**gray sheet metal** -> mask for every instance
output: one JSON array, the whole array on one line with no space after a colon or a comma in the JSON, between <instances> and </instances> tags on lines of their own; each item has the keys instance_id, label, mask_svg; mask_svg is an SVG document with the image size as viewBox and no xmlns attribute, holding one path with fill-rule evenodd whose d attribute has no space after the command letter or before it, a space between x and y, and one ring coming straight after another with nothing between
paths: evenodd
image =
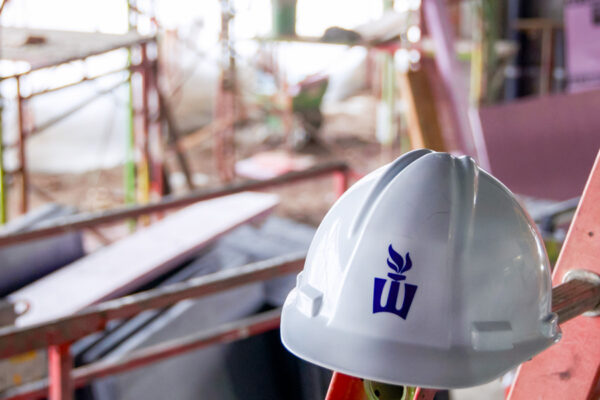
<instances>
[{"instance_id":1,"label":"gray sheet metal","mask_svg":"<svg viewBox=\"0 0 600 400\"><path fill-rule=\"evenodd\" d=\"M247 362L232 354L232 345L216 345L132 371L98 380L92 385L93 399L98 400L118 399L122 400L153 399L210 399L239 400L239 388L234 387L240 381L233 381L231 363L254 373L262 367L254 361L269 363L268 357L262 358L260 354L253 361ZM118 358L133 350L192 333L252 314L265 304L279 305L294 283L295 277L291 276L262 283L250 285L195 301L184 301L156 315L142 327L115 346L105 357ZM271 216L260 228L245 225L221 239L212 251L198 259L199 263L215 264L215 255L221 268L232 268L254 261L308 248L314 232L313 228ZM323 389L322 372L311 366L301 366L300 378L307 393ZM276 392L268 387L270 382L255 382L258 387L263 386L266 399ZM252 345L244 352L246 356L255 354L258 347Z\"/></svg>"},{"instance_id":2,"label":"gray sheet metal","mask_svg":"<svg viewBox=\"0 0 600 400\"><path fill-rule=\"evenodd\" d=\"M0 296L4 296L72 262L84 255L81 232L70 232L48 238L31 241L26 243L0 247ZM0 231L4 234L20 232L40 226L58 217L73 214L76 209L55 204L47 204L32 211L6 224Z\"/></svg>"}]
</instances>

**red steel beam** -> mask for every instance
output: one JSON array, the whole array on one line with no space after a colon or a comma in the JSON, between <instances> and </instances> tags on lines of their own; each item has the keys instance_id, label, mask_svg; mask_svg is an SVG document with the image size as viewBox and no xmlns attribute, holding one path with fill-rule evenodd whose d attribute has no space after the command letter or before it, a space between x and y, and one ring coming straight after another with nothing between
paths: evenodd
<instances>
[{"instance_id":1,"label":"red steel beam","mask_svg":"<svg viewBox=\"0 0 600 400\"><path fill-rule=\"evenodd\" d=\"M351 376L338 372L334 372L326 396L326 400L366 400L367 396L364 389L363 379Z\"/></svg>"},{"instance_id":2,"label":"red steel beam","mask_svg":"<svg viewBox=\"0 0 600 400\"><path fill-rule=\"evenodd\" d=\"M87 228L153 213L161 212L185 206L201 201L245 191L261 190L339 172L350 173L348 165L342 162L332 162L315 166L302 171L293 171L268 180L250 180L243 182L230 184L214 189L193 191L185 195L176 197L167 196L162 200L156 203L144 205L137 205L118 208L110 210L64 217L58 219L56 223L38 229L6 235L0 235L0 247L7 245L50 236L66 232Z\"/></svg>"},{"instance_id":3,"label":"red steel beam","mask_svg":"<svg viewBox=\"0 0 600 400\"><path fill-rule=\"evenodd\" d=\"M49 400L69 400L73 399L73 389L71 375L73 361L70 353L69 344L62 344L55 346L50 346L48 350L48 369L49 381L51 382L48 394Z\"/></svg>"},{"instance_id":4,"label":"red steel beam","mask_svg":"<svg viewBox=\"0 0 600 400\"><path fill-rule=\"evenodd\" d=\"M36 96L42 95L69 88L78 85L82 83L89 82L101 78L122 72L127 72L129 68L119 68L117 69L108 71L97 75L91 76L85 76L80 80L63 85L55 87L50 88L36 92L34 92L26 96L23 96L23 99L28 100Z\"/></svg>"},{"instance_id":5,"label":"red steel beam","mask_svg":"<svg viewBox=\"0 0 600 400\"><path fill-rule=\"evenodd\" d=\"M218 343L227 343L263 333L275 329L279 326L281 309L277 309L233 322L224 324L214 328L180 338L163 342L159 344L136 350L117 360L102 360L73 370L70 376L70 380L73 388L81 387L98 378L127 371L209 346ZM42 398L48 395L48 380L45 379L10 389L2 393L4 399L17 400L29 400Z\"/></svg>"},{"instance_id":6,"label":"red steel beam","mask_svg":"<svg viewBox=\"0 0 600 400\"><path fill-rule=\"evenodd\" d=\"M108 321L131 317L143 311L147 310L167 307L183 300L202 297L251 283L262 281L300 271L304 264L304 254L293 254L253 263L234 269L221 271L201 277L105 302L88 307L77 313L67 316L27 327L8 327L0 329L0 358L5 358L21 354L34 349L70 343L89 334L103 329Z\"/></svg>"},{"instance_id":7,"label":"red steel beam","mask_svg":"<svg viewBox=\"0 0 600 400\"><path fill-rule=\"evenodd\" d=\"M600 342L597 337L600 332L600 318L578 317L560 326L563 333L561 341L535 357L530 361L523 363L519 369L509 396L509 400L542 399L575 399L579 400L598 399L600 395ZM562 282L566 272L575 269L583 269L600 275L600 152L594 165L568 233L553 274L553 284L557 285Z\"/></svg>"},{"instance_id":8,"label":"red steel beam","mask_svg":"<svg viewBox=\"0 0 600 400\"><path fill-rule=\"evenodd\" d=\"M24 214L28 209L28 175L26 165L26 140L28 133L25 121L25 101L22 95L21 84L21 78L16 79L17 102L18 124L18 144L19 172L21 180L21 195L20 212Z\"/></svg>"},{"instance_id":9,"label":"red steel beam","mask_svg":"<svg viewBox=\"0 0 600 400\"><path fill-rule=\"evenodd\" d=\"M82 109L95 102L103 96L110 94L121 86L127 83L129 79L125 79L107 88L97 92L68 110L52 118L39 125L37 125L27 131L27 136L31 136L39 133L64 120Z\"/></svg>"}]
</instances>

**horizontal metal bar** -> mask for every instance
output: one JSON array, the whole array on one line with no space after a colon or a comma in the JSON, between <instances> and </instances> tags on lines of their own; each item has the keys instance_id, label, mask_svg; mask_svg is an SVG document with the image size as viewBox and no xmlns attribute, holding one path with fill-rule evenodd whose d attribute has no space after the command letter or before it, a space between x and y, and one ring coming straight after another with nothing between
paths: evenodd
<instances>
[{"instance_id":1,"label":"horizontal metal bar","mask_svg":"<svg viewBox=\"0 0 600 400\"><path fill-rule=\"evenodd\" d=\"M121 68L105 72L104 73L92 76L85 76L81 79L75 82L73 82L60 86L50 88L36 92L30 94L26 96L22 96L23 100L28 100L34 97L58 91L72 87L86 82L90 82L97 79L105 77L122 72L126 72L130 70L127 66L123 68Z\"/></svg>"},{"instance_id":2,"label":"horizontal metal bar","mask_svg":"<svg viewBox=\"0 0 600 400\"><path fill-rule=\"evenodd\" d=\"M93 380L109 375L123 372L218 343L224 343L242 339L254 335L259 334L278 327L280 318L280 310L278 309L217 327L200 333L173 340L168 341L132 352L125 356L116 360L102 360L74 370L72 376L75 387L81 387ZM553 311L558 313L560 323L564 323L569 319L584 312L597 307L600 300L600 287L585 281L574 280L558 286L553 289L553 300L555 304ZM44 397L47 393L48 383L45 379L2 392L2 398L14 400L32 399ZM123 298L107 303L126 303L128 298ZM128 296L132 299L136 296Z\"/></svg>"},{"instance_id":3,"label":"horizontal metal bar","mask_svg":"<svg viewBox=\"0 0 600 400\"><path fill-rule=\"evenodd\" d=\"M71 375L74 387L81 387L98 378L127 371L212 345L219 343L228 343L256 335L278 328L280 321L281 309L276 309L230 323L224 324L214 328L180 338L167 341L134 351L118 359L102 360L74 369ZM2 393L2 398L14 400L37 399L47 396L48 380L44 379L7 390Z\"/></svg>"},{"instance_id":4,"label":"horizontal metal bar","mask_svg":"<svg viewBox=\"0 0 600 400\"><path fill-rule=\"evenodd\" d=\"M166 307L183 300L202 297L251 283L262 281L300 271L303 267L305 254L288 255L250 264L237 268L222 271L201 277L105 302L84 309L78 313L27 327L8 327L0 329L0 358L5 358L21 354L34 349L71 342L92 333L103 329L109 320L128 318L146 310Z\"/></svg>"},{"instance_id":5,"label":"horizontal metal bar","mask_svg":"<svg viewBox=\"0 0 600 400\"><path fill-rule=\"evenodd\" d=\"M70 109L51 119L47 121L42 124L36 126L27 132L27 136L29 136L40 132L48 128L65 119L80 110L91 104L96 101L103 96L109 94L121 86L129 82L129 79L125 79L107 88L97 92L92 96L86 99L80 103Z\"/></svg>"},{"instance_id":6,"label":"horizontal metal bar","mask_svg":"<svg viewBox=\"0 0 600 400\"><path fill-rule=\"evenodd\" d=\"M595 309L600 306L600 285L584 280L575 279L554 287L552 291L552 309L558 316L558 322L561 324L584 313Z\"/></svg>"},{"instance_id":7,"label":"horizontal metal bar","mask_svg":"<svg viewBox=\"0 0 600 400\"><path fill-rule=\"evenodd\" d=\"M250 180L243 182L230 184L214 189L193 191L183 196L175 197L166 196L160 201L153 204L129 206L105 211L67 216L54 220L51 225L41 227L37 229L8 235L0 235L0 247L11 244L20 243L27 240L37 239L67 232L118 221L129 218L134 218L144 215L182 207L201 201L245 191L259 190L291 183L337 172L349 173L349 168L344 162L333 162L323 164L301 171L293 171L268 180Z\"/></svg>"}]
</instances>

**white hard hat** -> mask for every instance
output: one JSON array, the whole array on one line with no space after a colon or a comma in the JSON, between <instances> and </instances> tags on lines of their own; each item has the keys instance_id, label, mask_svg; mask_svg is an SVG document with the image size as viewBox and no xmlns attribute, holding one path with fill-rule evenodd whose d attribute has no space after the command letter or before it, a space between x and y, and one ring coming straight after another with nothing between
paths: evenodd
<instances>
[{"instance_id":1,"label":"white hard hat","mask_svg":"<svg viewBox=\"0 0 600 400\"><path fill-rule=\"evenodd\" d=\"M560 338L556 315L551 312L551 281L547 257L535 225L508 189L469 158L417 149L360 180L337 201L319 226L308 252L306 263L284 305L281 323L282 342L292 353L316 364L351 375L387 383L442 388L468 387L488 382L548 347Z\"/></svg>"}]
</instances>

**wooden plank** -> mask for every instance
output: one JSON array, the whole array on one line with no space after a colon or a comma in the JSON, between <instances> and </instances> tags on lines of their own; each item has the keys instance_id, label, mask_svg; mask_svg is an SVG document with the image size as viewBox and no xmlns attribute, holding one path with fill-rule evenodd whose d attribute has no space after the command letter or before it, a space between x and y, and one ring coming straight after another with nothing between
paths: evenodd
<instances>
[{"instance_id":1,"label":"wooden plank","mask_svg":"<svg viewBox=\"0 0 600 400\"><path fill-rule=\"evenodd\" d=\"M479 116L470 109L467 97L467 84L461 71L460 65L455 53L455 36L451 25L446 3L442 0L423 0L423 14L428 30L433 41L435 52L435 59L440 75L442 85L447 94L451 119L458 137L461 139L461 146L464 153L475 158L479 165L485 169L489 170L489 162L479 120Z\"/></svg>"},{"instance_id":2,"label":"wooden plank","mask_svg":"<svg viewBox=\"0 0 600 400\"><path fill-rule=\"evenodd\" d=\"M581 316L561 325L563 336L560 342L522 365L519 370L509 397L510 400L549 399L597 399L600 394L597 387L600 376L600 342L597 337L600 330L600 318ZM600 153L599 153L586 186L584 193L568 233L553 275L553 286L559 285L568 271L572 269L584 269L600 275Z\"/></svg>"},{"instance_id":3,"label":"wooden plank","mask_svg":"<svg viewBox=\"0 0 600 400\"><path fill-rule=\"evenodd\" d=\"M2 33L2 43L0 47L4 59L19 61L24 61L30 64L30 71L53 66L122 48L154 39L153 38L141 35L133 31L123 34L109 34L93 32L82 32L9 27L4 27ZM32 42L33 38L38 42Z\"/></svg>"},{"instance_id":4,"label":"wooden plank","mask_svg":"<svg viewBox=\"0 0 600 400\"><path fill-rule=\"evenodd\" d=\"M164 272L180 264L203 247L234 228L253 219L262 217L270 212L278 203L278 196L271 194L245 192L195 204L173 214L147 228L81 259L58 271L16 292L9 297L13 301L27 301L30 305L30 310L16 320L16 326L26 326L70 314L92 304L130 292Z\"/></svg>"},{"instance_id":5,"label":"wooden plank","mask_svg":"<svg viewBox=\"0 0 600 400\"><path fill-rule=\"evenodd\" d=\"M414 71L411 70L397 74L399 78L401 97L405 100L407 107L407 113L408 131L411 143L411 148L415 149L422 148L427 148L436 151L448 151L448 147L445 142L439 121L434 96L426 69L422 68Z\"/></svg>"}]
</instances>

